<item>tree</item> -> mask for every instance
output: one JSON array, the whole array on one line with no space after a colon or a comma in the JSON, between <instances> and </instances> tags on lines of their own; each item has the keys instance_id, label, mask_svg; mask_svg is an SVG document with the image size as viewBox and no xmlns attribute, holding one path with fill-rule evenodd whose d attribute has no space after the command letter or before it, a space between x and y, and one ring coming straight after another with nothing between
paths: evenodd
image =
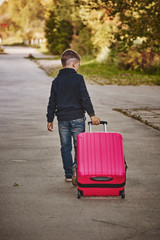
<instances>
[{"instance_id":1,"label":"tree","mask_svg":"<svg viewBox=\"0 0 160 240\"><path fill-rule=\"evenodd\" d=\"M60 54L67 48L69 48L73 33L73 28L71 24L68 21L64 20L58 20L57 15L56 15L54 10L51 10L50 13L49 17L46 21L45 30L47 41L47 45L51 53L56 54Z\"/></svg>"},{"instance_id":2,"label":"tree","mask_svg":"<svg viewBox=\"0 0 160 240\"><path fill-rule=\"evenodd\" d=\"M15 32L13 33L16 35L20 34L23 38L24 39L33 38L35 33L39 32L43 33L44 21L44 15L45 9L43 5L41 3L42 0L8 0L8 2L6 2L6 6L5 11L3 14L2 19L7 17L7 20L10 26L9 31L11 33ZM3 3L0 9L2 12Z\"/></svg>"},{"instance_id":3,"label":"tree","mask_svg":"<svg viewBox=\"0 0 160 240\"><path fill-rule=\"evenodd\" d=\"M78 52L81 55L92 55L94 53L93 50L94 49L93 46L91 39L91 32L86 28L88 27L84 26L82 27L81 27L79 31L75 34L73 35L71 45L70 43L71 48Z\"/></svg>"},{"instance_id":4,"label":"tree","mask_svg":"<svg viewBox=\"0 0 160 240\"><path fill-rule=\"evenodd\" d=\"M108 10L110 16L118 16L120 20L118 26L118 31L115 36L118 41L126 48L133 45L135 40L140 37L142 41L141 47L144 48L150 47L154 49L160 49L160 30L159 32L160 26L160 2L157 0L147 0L143 1L139 0L131 0L125 1L121 0L104 1Z\"/></svg>"},{"instance_id":5,"label":"tree","mask_svg":"<svg viewBox=\"0 0 160 240\"><path fill-rule=\"evenodd\" d=\"M115 41L114 34L117 30L117 25L116 27L117 21L117 17L113 18L114 17L110 18L106 9L107 7L106 3L101 0L93 1L95 0L86 1L88 0L79 0L75 1L75 3L78 7L79 11L79 15L83 23L90 31L90 37L94 51L92 51L96 56L98 55L98 60L103 59L104 62L106 60L108 56L109 50L108 50Z\"/></svg>"},{"instance_id":6,"label":"tree","mask_svg":"<svg viewBox=\"0 0 160 240\"><path fill-rule=\"evenodd\" d=\"M83 0L75 0L76 4L80 6L83 11L81 10L83 21L89 22L90 18L95 28L98 26L99 31L102 27L101 35L102 39L107 39L106 37L108 36L108 40L114 44L116 43L113 40L113 34L114 36L114 40L116 40L121 49L126 49L134 44L135 40L139 39L142 43L140 48L145 48L150 47L154 49L159 49L160 47L160 0L147 0L143 1L139 0L89 0L91 1ZM109 30L109 26L107 22L107 18L113 23L114 31ZM89 13L84 18L83 12ZM92 14L94 12L94 19L91 19ZM103 29L105 25L107 25L107 29ZM99 34L97 30L95 29L95 33ZM98 25L98 15L100 20ZM103 34L107 35L103 37Z\"/></svg>"}]
</instances>

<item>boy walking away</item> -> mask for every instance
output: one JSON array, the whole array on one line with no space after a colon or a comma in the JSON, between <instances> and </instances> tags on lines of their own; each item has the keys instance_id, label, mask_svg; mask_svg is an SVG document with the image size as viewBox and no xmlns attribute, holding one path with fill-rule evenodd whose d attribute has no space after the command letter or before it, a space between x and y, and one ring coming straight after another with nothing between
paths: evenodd
<instances>
[{"instance_id":1,"label":"boy walking away","mask_svg":"<svg viewBox=\"0 0 160 240\"><path fill-rule=\"evenodd\" d=\"M68 182L72 182L76 186L75 178L76 180L76 170L77 136L78 134L85 131L85 110L91 118L92 124L97 125L100 123L100 119L96 116L85 84L83 76L77 73L80 63L80 58L79 54L72 50L67 50L62 53L61 60L63 68L60 71L56 78L53 80L51 89L47 111L48 130L52 132L53 130L53 124L54 116L56 115L58 120L58 124L60 140L61 144L61 151L63 166L65 173L65 180ZM72 149L72 137L73 139L75 154L74 162L73 162L71 153Z\"/></svg>"}]
</instances>

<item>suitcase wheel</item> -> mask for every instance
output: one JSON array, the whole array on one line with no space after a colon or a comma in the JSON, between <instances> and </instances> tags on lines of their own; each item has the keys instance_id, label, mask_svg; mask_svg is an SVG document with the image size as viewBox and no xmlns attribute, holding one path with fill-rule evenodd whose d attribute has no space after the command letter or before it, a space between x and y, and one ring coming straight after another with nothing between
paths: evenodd
<instances>
[{"instance_id":1,"label":"suitcase wheel","mask_svg":"<svg viewBox=\"0 0 160 240\"><path fill-rule=\"evenodd\" d=\"M77 196L77 198L80 199L81 197L81 193L78 189Z\"/></svg>"},{"instance_id":2,"label":"suitcase wheel","mask_svg":"<svg viewBox=\"0 0 160 240\"><path fill-rule=\"evenodd\" d=\"M121 193L121 196L123 200L125 197L125 192L124 189Z\"/></svg>"}]
</instances>

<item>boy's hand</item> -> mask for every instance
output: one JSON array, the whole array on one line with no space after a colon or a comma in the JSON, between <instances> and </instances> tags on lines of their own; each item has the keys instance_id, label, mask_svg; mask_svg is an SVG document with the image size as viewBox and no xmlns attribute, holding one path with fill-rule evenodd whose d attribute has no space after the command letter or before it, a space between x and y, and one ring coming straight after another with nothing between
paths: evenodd
<instances>
[{"instance_id":1,"label":"boy's hand","mask_svg":"<svg viewBox=\"0 0 160 240\"><path fill-rule=\"evenodd\" d=\"M96 116L92 116L91 119L93 125L99 125L100 123L100 119Z\"/></svg>"},{"instance_id":2,"label":"boy's hand","mask_svg":"<svg viewBox=\"0 0 160 240\"><path fill-rule=\"evenodd\" d=\"M49 122L47 126L48 130L49 131L53 132L53 122Z\"/></svg>"}]
</instances>

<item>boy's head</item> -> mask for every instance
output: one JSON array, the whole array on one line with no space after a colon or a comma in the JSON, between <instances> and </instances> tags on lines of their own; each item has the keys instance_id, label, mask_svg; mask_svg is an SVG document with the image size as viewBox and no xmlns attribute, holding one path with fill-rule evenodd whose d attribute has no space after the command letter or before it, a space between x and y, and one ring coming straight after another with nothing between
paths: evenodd
<instances>
[{"instance_id":1,"label":"boy's head","mask_svg":"<svg viewBox=\"0 0 160 240\"><path fill-rule=\"evenodd\" d=\"M62 65L65 68L73 68L77 71L80 64L80 59L81 61L80 55L76 52L70 49L66 50L62 53L61 59Z\"/></svg>"}]
</instances>

